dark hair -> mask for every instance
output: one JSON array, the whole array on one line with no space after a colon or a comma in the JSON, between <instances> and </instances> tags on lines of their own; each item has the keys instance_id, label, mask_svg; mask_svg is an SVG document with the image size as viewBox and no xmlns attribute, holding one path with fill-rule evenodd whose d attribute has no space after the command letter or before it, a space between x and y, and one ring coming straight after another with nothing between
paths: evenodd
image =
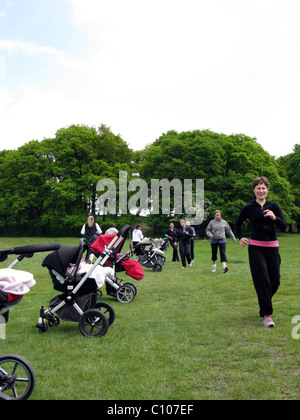
<instances>
[{"instance_id":1,"label":"dark hair","mask_svg":"<svg viewBox=\"0 0 300 420\"><path fill-rule=\"evenodd\" d=\"M265 184L268 188L270 184L270 183L268 179L266 177L262 176L255 178L253 182L252 181L252 186L254 190L256 186L260 184Z\"/></svg>"}]
</instances>

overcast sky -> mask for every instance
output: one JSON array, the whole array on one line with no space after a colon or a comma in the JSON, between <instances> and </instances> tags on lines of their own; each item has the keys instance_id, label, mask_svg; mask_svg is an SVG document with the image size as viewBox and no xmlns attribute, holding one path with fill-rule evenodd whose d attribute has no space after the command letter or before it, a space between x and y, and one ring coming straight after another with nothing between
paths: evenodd
<instances>
[{"instance_id":1,"label":"overcast sky","mask_svg":"<svg viewBox=\"0 0 300 420\"><path fill-rule=\"evenodd\" d=\"M58 129L74 124L82 124L98 127L102 124L109 126L114 134L119 134L135 150L141 149L169 130L184 131L208 129L223 134L241 133L256 138L266 151L277 157L291 153L295 144L300 144L299 122L300 108L300 0L294 0L102 0L0 0L0 149L15 149L29 141L53 137Z\"/></svg>"}]
</instances>

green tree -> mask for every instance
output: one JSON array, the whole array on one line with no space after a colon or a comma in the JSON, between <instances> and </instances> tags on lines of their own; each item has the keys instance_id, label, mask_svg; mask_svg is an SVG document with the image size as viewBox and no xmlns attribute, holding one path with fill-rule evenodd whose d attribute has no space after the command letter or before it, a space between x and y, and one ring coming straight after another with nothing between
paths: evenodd
<instances>
[{"instance_id":1,"label":"green tree","mask_svg":"<svg viewBox=\"0 0 300 420\"><path fill-rule=\"evenodd\" d=\"M268 154L254 139L242 134L228 136L207 130L202 131L182 132L171 131L163 135L140 154L138 163L141 176L149 182L151 178L168 179L178 178L182 181L187 178L196 179L204 179L205 187L205 197L211 205L211 212L218 208L222 210L225 218L230 224L234 222L242 206L253 197L251 182L256 176L265 175L270 179L271 184L270 199L276 199L283 209L288 221L291 221L294 199L290 184L280 173L276 159Z\"/></svg>"}]
</instances>

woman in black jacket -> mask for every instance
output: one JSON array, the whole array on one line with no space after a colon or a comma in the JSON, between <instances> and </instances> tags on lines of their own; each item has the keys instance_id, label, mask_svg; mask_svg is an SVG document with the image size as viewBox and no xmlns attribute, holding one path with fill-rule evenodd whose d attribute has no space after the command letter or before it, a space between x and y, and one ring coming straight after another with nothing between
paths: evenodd
<instances>
[{"instance_id":1,"label":"woman in black jacket","mask_svg":"<svg viewBox=\"0 0 300 420\"><path fill-rule=\"evenodd\" d=\"M186 226L186 222L183 218L180 222L181 227L178 231L179 250L181 258L182 266L182 268L186 268L186 260L191 268L192 265L191 250L191 240L193 236L193 232L191 228Z\"/></svg>"},{"instance_id":2,"label":"woman in black jacket","mask_svg":"<svg viewBox=\"0 0 300 420\"><path fill-rule=\"evenodd\" d=\"M166 236L167 236L173 249L173 255L172 262L174 262L179 261L178 252L178 247L177 249L178 241L178 233L176 228L175 228L173 223L171 221L170 225L170 229L166 232Z\"/></svg>"},{"instance_id":3,"label":"woman in black jacket","mask_svg":"<svg viewBox=\"0 0 300 420\"><path fill-rule=\"evenodd\" d=\"M240 239L240 245L244 247L248 245L249 261L253 282L258 298L260 310L260 316L263 318L262 325L266 327L274 327L275 325L271 317L273 311L272 302L272 298L279 288L280 282L280 261L279 247L276 232L276 228L283 230L287 228L287 223L279 206L277 203L267 200L267 195L269 191L269 182L267 178L262 176L255 179L252 183L255 199L243 207L235 223L236 236ZM250 221L251 233L250 241L244 237L242 231L242 225L247 219Z\"/></svg>"}]
</instances>

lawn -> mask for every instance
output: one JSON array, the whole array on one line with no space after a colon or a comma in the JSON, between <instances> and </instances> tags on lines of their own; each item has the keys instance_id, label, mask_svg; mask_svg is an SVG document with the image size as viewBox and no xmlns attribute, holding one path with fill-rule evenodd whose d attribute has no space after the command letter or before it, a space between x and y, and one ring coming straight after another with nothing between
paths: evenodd
<instances>
[{"instance_id":1,"label":"lawn","mask_svg":"<svg viewBox=\"0 0 300 420\"><path fill-rule=\"evenodd\" d=\"M300 339L293 338L292 332L296 325L292 323L293 316L300 315L299 251L300 235L279 235L282 262L281 271L281 286L274 298L274 320L277 326L272 329L263 328L259 317L257 300L250 275L246 249L228 240L227 251L229 271L224 275L219 262L216 273L211 273L210 248L209 241L195 241L195 262L193 267L182 270L180 263L171 263L171 247L167 252L167 260L160 274L146 269L144 279L138 282L128 279L136 284L138 291L135 300L129 304L122 304L103 293L103 300L112 304L116 312L116 320L103 338L84 338L79 331L78 324L62 321L58 327L50 328L47 333L41 335L35 327L41 305L47 306L49 300L57 294L46 269L41 267L41 263L46 254L35 254L33 258L24 260L16 267L33 273L37 283L13 310L6 328L6 340L0 340L0 353L18 353L30 360L36 370L37 384L31 400L72 400L76 399L123 400L190 400L251 399L266 400L285 399L294 400L300 398ZM2 238L0 242L0 249L29 244L56 241L70 245L78 244L78 238ZM0 265L5 268L13 257Z\"/></svg>"}]
</instances>

